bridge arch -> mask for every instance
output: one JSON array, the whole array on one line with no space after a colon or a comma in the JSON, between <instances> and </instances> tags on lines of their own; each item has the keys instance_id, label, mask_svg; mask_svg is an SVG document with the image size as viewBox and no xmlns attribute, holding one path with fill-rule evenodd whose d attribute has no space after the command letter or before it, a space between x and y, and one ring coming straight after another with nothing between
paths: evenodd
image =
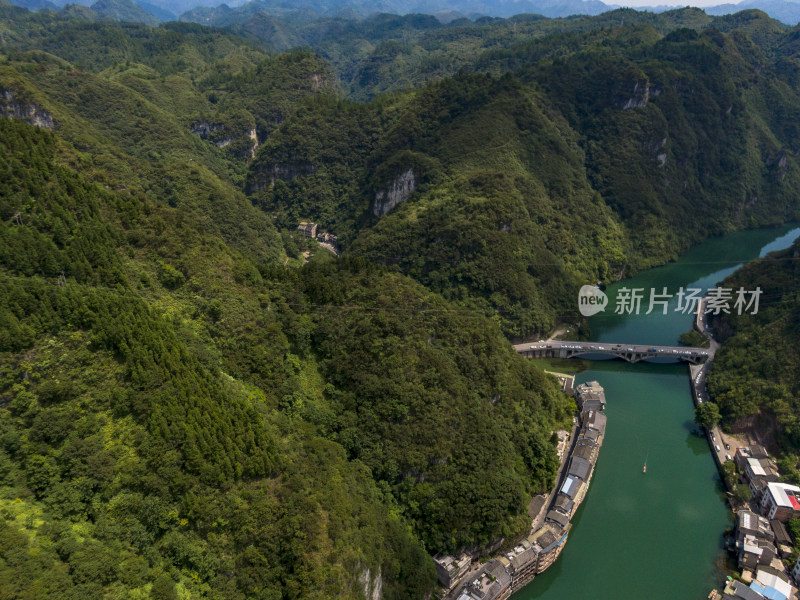
<instances>
[{"instance_id":1,"label":"bridge arch","mask_svg":"<svg viewBox=\"0 0 800 600\"><path fill-rule=\"evenodd\" d=\"M553 341L529 342L513 346L517 352L531 358L568 358L581 357L585 359L592 360L598 355L610 358L618 358L631 363L636 363L641 361L658 362L684 362L692 364L700 364L706 362L709 357L708 349L695 347L673 346L665 346L560 340Z\"/></svg>"}]
</instances>

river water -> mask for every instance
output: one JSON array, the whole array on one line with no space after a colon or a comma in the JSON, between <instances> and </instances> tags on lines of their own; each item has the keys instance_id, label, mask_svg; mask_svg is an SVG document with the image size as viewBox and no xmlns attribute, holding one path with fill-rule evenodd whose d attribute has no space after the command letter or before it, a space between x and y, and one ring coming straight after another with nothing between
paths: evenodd
<instances>
[{"instance_id":1,"label":"river water","mask_svg":"<svg viewBox=\"0 0 800 600\"><path fill-rule=\"evenodd\" d=\"M724 578L717 566L723 554L722 541L724 529L732 524L714 462L707 443L693 423L693 409L687 366L674 364L630 364L619 361L559 361L558 370L573 372L578 368L589 367L577 374L576 383L597 379L606 390L608 419L607 432L587 498L576 514L566 548L553 566L512 598L516 600L640 600L644 598L703 599ZM800 228L786 228L738 232L699 244L676 262L640 273L635 277L608 287L609 309L589 319L593 341L663 345L676 345L679 335L692 327L692 316L674 310L678 303L674 298L665 316L659 309L650 314L614 314L616 294L621 287L646 289L642 313L647 309L650 288L676 295L680 287L710 288L745 262L768 252L787 247L800 235ZM646 459L647 473L641 471Z\"/></svg>"}]
</instances>

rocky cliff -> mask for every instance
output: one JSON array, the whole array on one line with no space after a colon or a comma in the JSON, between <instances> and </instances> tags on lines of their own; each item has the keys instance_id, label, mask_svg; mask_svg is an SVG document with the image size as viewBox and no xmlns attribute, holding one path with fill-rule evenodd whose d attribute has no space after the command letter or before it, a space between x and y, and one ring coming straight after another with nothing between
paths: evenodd
<instances>
[{"instance_id":1,"label":"rocky cliff","mask_svg":"<svg viewBox=\"0 0 800 600\"><path fill-rule=\"evenodd\" d=\"M12 118L26 122L34 126L51 130L55 128L55 123L51 114L35 104L19 99L13 90L4 89L0 91L0 115L8 118Z\"/></svg>"},{"instance_id":2,"label":"rocky cliff","mask_svg":"<svg viewBox=\"0 0 800 600\"><path fill-rule=\"evenodd\" d=\"M375 216L380 216L389 212L399 204L405 201L412 195L416 188L416 178L412 168L408 168L403 173L399 175L384 188L377 191L376 193L372 211Z\"/></svg>"}]
</instances>

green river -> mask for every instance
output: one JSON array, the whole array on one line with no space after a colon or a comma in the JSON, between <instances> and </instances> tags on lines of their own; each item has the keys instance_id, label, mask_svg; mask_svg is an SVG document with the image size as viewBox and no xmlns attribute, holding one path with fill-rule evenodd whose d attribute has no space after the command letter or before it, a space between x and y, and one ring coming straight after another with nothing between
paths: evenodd
<instances>
[{"instance_id":1,"label":"green river","mask_svg":"<svg viewBox=\"0 0 800 600\"><path fill-rule=\"evenodd\" d=\"M567 544L556 564L515 595L512 600L640 600L644 598L704 599L712 588L720 586L723 578L718 565L723 554L722 541L724 529L732 524L716 468L705 439L694 424L687 366L674 364L630 364L619 361L558 361L558 370L573 372L585 366L589 369L579 372L575 384L596 379L606 388L608 427L588 496L576 514ZM674 300L667 314L644 315L651 286L675 295L681 286L709 289L744 262L770 251L788 247L800 233L800 229L788 228L740 232L707 241L669 265L652 269L608 288L609 308L590 319L593 341L671 345L692 326L692 316L675 312ZM641 315L614 315L615 293L620 287L646 289ZM646 459L647 473L641 471Z\"/></svg>"}]
</instances>

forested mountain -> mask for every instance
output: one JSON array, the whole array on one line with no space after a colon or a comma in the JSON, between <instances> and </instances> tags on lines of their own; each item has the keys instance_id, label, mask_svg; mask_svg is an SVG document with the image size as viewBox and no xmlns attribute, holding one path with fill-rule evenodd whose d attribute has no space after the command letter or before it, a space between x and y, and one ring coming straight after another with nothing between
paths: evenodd
<instances>
[{"instance_id":1,"label":"forested mountain","mask_svg":"<svg viewBox=\"0 0 800 600\"><path fill-rule=\"evenodd\" d=\"M704 8L707 13L711 15L720 15L733 14L745 10L755 9L763 11L767 13L773 18L790 25L797 25L800 20L800 3L786 0L744 0L736 4L722 4L715 6Z\"/></svg>"},{"instance_id":2,"label":"forested mountain","mask_svg":"<svg viewBox=\"0 0 800 600\"><path fill-rule=\"evenodd\" d=\"M151 25L156 25L162 20L147 11L131 0L100 0L91 5L91 9L103 16L118 21L136 22Z\"/></svg>"},{"instance_id":3,"label":"forested mountain","mask_svg":"<svg viewBox=\"0 0 800 600\"><path fill-rule=\"evenodd\" d=\"M247 189L267 211L277 210L284 226L308 217L339 234L347 252L400 269L445 296L500 315L506 331L514 336L546 331L571 311L578 282L610 280L671 259L702 238L734 228L778 223L797 215L799 101L795 79L796 32L786 33L759 12L720 18L711 29L700 11L686 10L663 16L659 30L649 24L594 29L580 33L541 35L507 48L473 52L472 69L410 93L382 97L369 103L316 101L294 114L261 148L249 168ZM361 79L365 87L398 78L390 66ZM697 18L700 31L678 27Z\"/></svg>"},{"instance_id":4,"label":"forested mountain","mask_svg":"<svg viewBox=\"0 0 800 600\"><path fill-rule=\"evenodd\" d=\"M792 247L749 263L720 284L730 289L762 290L757 314L722 314L712 321L717 337L725 342L716 357L709 375L709 389L718 405L726 427L755 432L781 455L781 472L800 484L800 358L795 350L800 336L800 239Z\"/></svg>"},{"instance_id":5,"label":"forested mountain","mask_svg":"<svg viewBox=\"0 0 800 600\"><path fill-rule=\"evenodd\" d=\"M366 30L375 47L348 59L359 32L326 24L314 49L276 53L253 35L188 23L150 26L86 18L98 13L30 13L0 1L0 378L0 596L12 598L423 598L435 587L431 553L512 540L528 530L527 501L551 485L557 464L551 432L570 423L573 405L537 367L514 353L505 336L547 330L560 319L573 320L576 287L662 262L714 232L782 221L797 214L798 35L755 12L715 20L694 9L658 16L622 11L615 15L555 22L536 18L429 28L424 18L379 17ZM295 231L301 219L339 236L342 256L336 257Z\"/></svg>"},{"instance_id":6,"label":"forested mountain","mask_svg":"<svg viewBox=\"0 0 800 600\"><path fill-rule=\"evenodd\" d=\"M6 6L3 33L7 45L46 47L48 51L4 48L0 62L0 229L0 475L0 587L4 598L134 598L422 598L434 585L431 551L481 545L528 530L527 499L551 485L556 463L550 432L570 419L570 402L546 375L512 351L494 320L438 297L417 283L360 259L337 259L323 251L302 268L306 240L276 230L271 216L249 202L241 190L250 155L203 133L221 123L236 137L235 122L268 137L288 111L317 95L331 95L325 65L307 53L270 57L227 35L188 27L165 29L65 21L47 14L30 17Z\"/></svg>"}]
</instances>

